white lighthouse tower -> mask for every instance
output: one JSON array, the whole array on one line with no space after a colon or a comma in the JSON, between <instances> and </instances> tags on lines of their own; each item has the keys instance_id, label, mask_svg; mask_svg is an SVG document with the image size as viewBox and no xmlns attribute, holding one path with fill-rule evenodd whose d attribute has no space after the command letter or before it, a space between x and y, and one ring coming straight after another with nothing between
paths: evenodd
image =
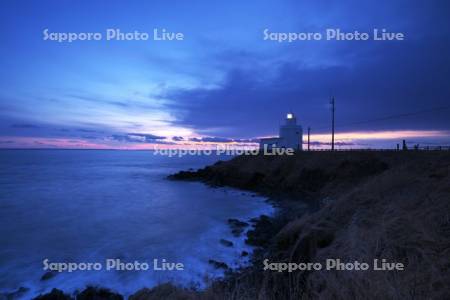
<instances>
[{"instance_id":1,"label":"white lighthouse tower","mask_svg":"<svg viewBox=\"0 0 450 300\"><path fill-rule=\"evenodd\" d=\"M286 115L285 124L280 126L279 133L280 140L279 147L286 148L291 148L297 150L302 150L302 141L303 131L301 126L297 125L297 121L295 115L291 112Z\"/></svg>"},{"instance_id":2,"label":"white lighthouse tower","mask_svg":"<svg viewBox=\"0 0 450 300\"><path fill-rule=\"evenodd\" d=\"M296 150L302 150L303 131L301 126L297 124L296 116L291 112L286 115L285 124L280 126L279 131L279 137L265 138L260 139L260 148L265 148L269 149L276 148L290 148Z\"/></svg>"}]
</instances>

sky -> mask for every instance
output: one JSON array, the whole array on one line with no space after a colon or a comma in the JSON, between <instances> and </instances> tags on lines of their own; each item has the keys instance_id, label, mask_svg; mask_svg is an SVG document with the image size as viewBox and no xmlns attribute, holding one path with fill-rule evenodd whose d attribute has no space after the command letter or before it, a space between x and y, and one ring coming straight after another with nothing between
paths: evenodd
<instances>
[{"instance_id":1,"label":"sky","mask_svg":"<svg viewBox=\"0 0 450 300\"><path fill-rule=\"evenodd\" d=\"M409 144L431 145L450 145L450 3L444 0L428 1L417 0L379 1L228 1L10 1L0 1L0 148L83 148L106 149L206 148L218 145L252 146L262 137L276 136L287 112L293 112L304 129L310 127L313 147L329 147L331 121L330 98L334 95L336 103L336 139L340 148L393 148L405 138ZM273 33L323 32L338 28L343 32L367 32L371 35L375 29L404 34L404 40L375 41L311 40L290 42L264 39L264 30ZM102 39L67 42L45 39L44 30L48 33L102 33ZM106 40L107 29L150 34L148 40ZM153 30L182 33L183 40L153 40Z\"/></svg>"}]
</instances>

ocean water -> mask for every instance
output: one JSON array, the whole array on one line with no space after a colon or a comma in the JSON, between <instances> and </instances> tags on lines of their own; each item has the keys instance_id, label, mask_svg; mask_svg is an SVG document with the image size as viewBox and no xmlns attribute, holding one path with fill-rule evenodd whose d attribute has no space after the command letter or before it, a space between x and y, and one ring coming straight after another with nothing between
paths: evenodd
<instances>
[{"instance_id":1,"label":"ocean water","mask_svg":"<svg viewBox=\"0 0 450 300\"><path fill-rule=\"evenodd\" d=\"M27 299L50 290L54 287L70 292L81 290L88 285L107 287L126 295L130 294L143 287L149 287L169 281L186 286L204 287L210 279L222 275L222 271L215 268L208 263L209 259L222 261L233 267L245 264L247 259L241 256L241 250L252 251L244 242L244 236L234 238L227 223L228 217L246 220L264 214L273 214L273 208L261 197L256 197L250 193L226 188L211 188L198 182L180 182L167 180L165 176L180 170L203 167L220 159L224 160L231 157L205 156L188 156L178 158L155 155L149 151L57 150L0 150L0 293L11 292L23 287L29 290L21 296ZM62 272L47 280L41 280L45 258L50 262L100 262L103 270ZM106 270L105 260L117 258L124 262L144 262L149 264L150 271L126 271ZM184 271L153 271L153 259L184 264ZM234 247L226 247L219 242L221 238L233 241Z\"/></svg>"}]
</instances>

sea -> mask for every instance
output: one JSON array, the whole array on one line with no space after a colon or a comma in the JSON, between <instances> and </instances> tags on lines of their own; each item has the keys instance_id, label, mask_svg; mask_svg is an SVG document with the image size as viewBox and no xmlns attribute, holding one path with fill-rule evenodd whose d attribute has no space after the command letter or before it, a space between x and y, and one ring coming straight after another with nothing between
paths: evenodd
<instances>
[{"instance_id":1,"label":"sea","mask_svg":"<svg viewBox=\"0 0 450 300\"><path fill-rule=\"evenodd\" d=\"M217 161L230 159L232 156L204 155L173 157L158 155L150 151L80 150L0 150L0 295L15 294L19 298L28 299L57 288L69 293L81 291L87 286L98 286L107 288L125 295L129 295L144 287L149 287L168 282L187 287L202 289L216 278L223 276L224 271L211 264L209 260L224 262L233 269L248 264L249 256L242 256L242 250L251 253L253 249L245 243L245 233L235 237L226 221L232 217L246 222L255 217L274 214L274 209L265 198L252 193L229 188L214 188L199 182L189 182L168 180L167 176L181 170L198 169ZM124 265L107 270L107 260L118 260L128 267L138 262L143 269L148 264L149 270L123 269ZM182 270L154 270L155 258L158 263L182 263ZM97 265L95 270L63 270L70 262L74 268L84 268L88 263ZM226 245L221 239L233 242L232 246ZM49 272L56 265L59 271Z\"/></svg>"}]
</instances>

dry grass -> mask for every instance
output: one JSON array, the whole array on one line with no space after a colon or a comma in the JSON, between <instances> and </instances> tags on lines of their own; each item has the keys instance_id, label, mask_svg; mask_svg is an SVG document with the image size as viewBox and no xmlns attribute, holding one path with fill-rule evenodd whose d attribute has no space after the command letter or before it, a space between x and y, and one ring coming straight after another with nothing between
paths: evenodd
<instances>
[{"instance_id":1,"label":"dry grass","mask_svg":"<svg viewBox=\"0 0 450 300\"><path fill-rule=\"evenodd\" d=\"M228 184L240 187L247 187L263 192L274 187L279 191L294 191L293 196L304 195L316 200L327 198L326 204L316 212L291 221L274 238L265 256L274 262L323 262L329 258L338 258L345 262L361 261L371 263L376 258L405 264L405 271L322 271L282 273L261 270L263 266L260 260L255 261L254 266L235 274L224 281L215 283L206 291L196 294L197 299L450 299L450 153L409 153L303 153L294 158L242 157L217 166L205 173L221 184ZM257 176L259 181L255 182L255 173L262 174ZM235 177L228 180L231 173Z\"/></svg>"},{"instance_id":2,"label":"dry grass","mask_svg":"<svg viewBox=\"0 0 450 300\"><path fill-rule=\"evenodd\" d=\"M304 243L315 243L311 260L323 262L328 258L339 258L343 261L360 261L372 263L375 258L385 258L390 261L401 262L405 264L405 271L314 271L308 275L303 289L294 296L318 299L449 299L450 295L449 287L450 279L450 194L449 163L446 159L435 161L414 161L392 169L372 178L329 204L314 215L297 220L286 226L278 236L278 242L288 244L296 237L294 246L290 248L290 259L301 261L305 258L305 250L301 248ZM322 248L318 243L326 234L334 236L333 242ZM299 274L295 277L303 278L305 274Z\"/></svg>"}]
</instances>

